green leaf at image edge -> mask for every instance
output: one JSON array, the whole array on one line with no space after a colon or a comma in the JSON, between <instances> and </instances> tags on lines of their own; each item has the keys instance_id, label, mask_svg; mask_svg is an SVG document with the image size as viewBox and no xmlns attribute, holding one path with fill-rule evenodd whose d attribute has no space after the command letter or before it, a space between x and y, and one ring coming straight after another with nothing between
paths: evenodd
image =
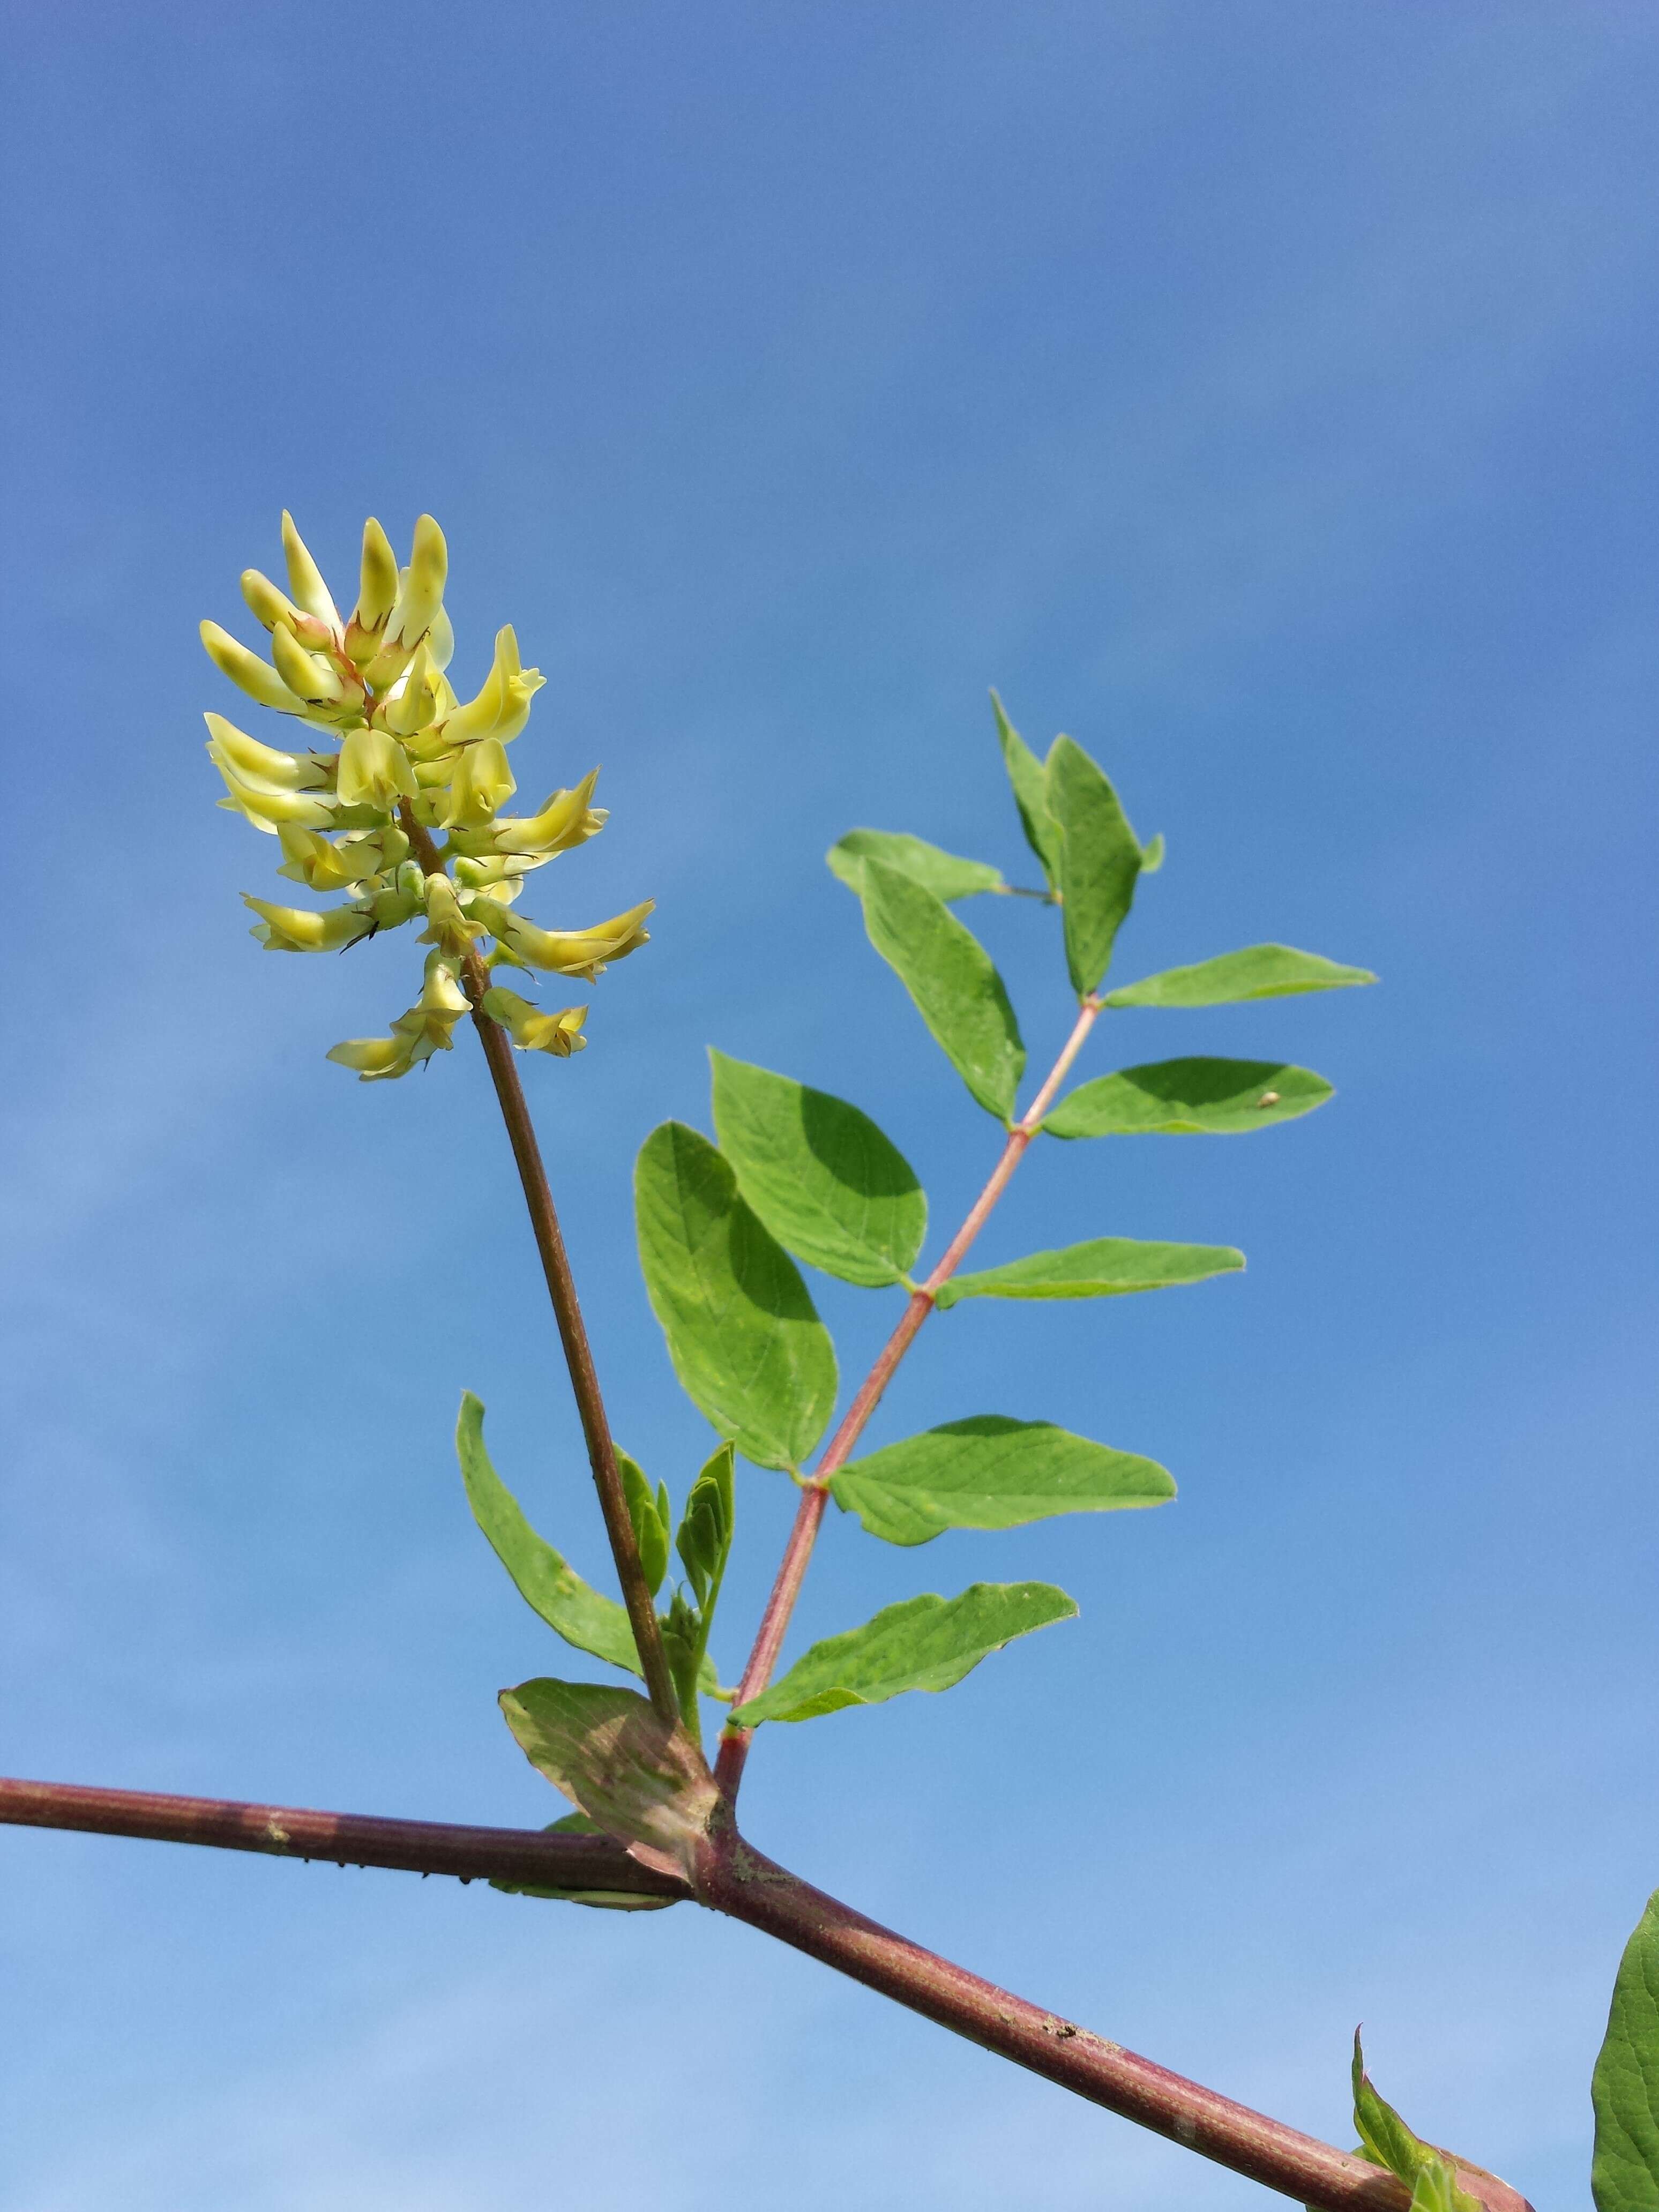
<instances>
[{"instance_id":1,"label":"green leaf at image edge","mask_svg":"<svg viewBox=\"0 0 1659 2212\"><path fill-rule=\"evenodd\" d=\"M1050 1424L986 1414L942 1425L845 1464L831 1479L830 1491L838 1506L856 1515L867 1532L898 1546L919 1546L950 1528L1000 1529L1061 1514L1149 1507L1173 1498L1176 1486L1165 1469L1148 1459L1108 1448Z\"/></svg>"},{"instance_id":2,"label":"green leaf at image edge","mask_svg":"<svg viewBox=\"0 0 1659 2212\"><path fill-rule=\"evenodd\" d=\"M1104 994L1103 1004L1113 1008L1145 1007L1193 1008L1370 984L1378 980L1372 972L1269 942L1197 963L1166 970Z\"/></svg>"},{"instance_id":3,"label":"green leaf at image edge","mask_svg":"<svg viewBox=\"0 0 1659 2212\"><path fill-rule=\"evenodd\" d=\"M1085 1083L1060 1100L1041 1124L1046 1133L1068 1139L1147 1133L1237 1133L1249 1132L1306 1115L1334 1096L1332 1085L1310 1070L1282 1063L1194 1057L1127 1067Z\"/></svg>"},{"instance_id":4,"label":"green leaf at image edge","mask_svg":"<svg viewBox=\"0 0 1659 2212\"><path fill-rule=\"evenodd\" d=\"M1060 875L1060 842L1058 830L1047 813L1044 766L1010 723L996 690L990 691L1004 763L1028 845L1037 857L1050 890L1058 891Z\"/></svg>"},{"instance_id":5,"label":"green leaf at image edge","mask_svg":"<svg viewBox=\"0 0 1659 2212\"><path fill-rule=\"evenodd\" d=\"M834 1349L795 1265L742 1199L731 1165L708 1139L684 1124L670 1121L653 1131L641 1148L635 1174L640 1255L647 1291L682 1386L717 1431L758 1466L798 1469L820 1437L834 1407L838 1378Z\"/></svg>"},{"instance_id":6,"label":"green leaf at image edge","mask_svg":"<svg viewBox=\"0 0 1659 2212\"><path fill-rule=\"evenodd\" d=\"M1066 1593L1049 1584L1027 1583L1005 1585L976 1583L951 1600L928 1594L886 1607L862 1626L812 1645L776 1684L731 1714L732 1724L749 1728L768 1720L799 1722L854 1705L877 1704L911 1690L937 1692L952 1686L992 1651L1038 1628L1076 1615L1078 1607Z\"/></svg>"},{"instance_id":7,"label":"green leaf at image edge","mask_svg":"<svg viewBox=\"0 0 1659 2212\"><path fill-rule=\"evenodd\" d=\"M1072 986L1081 998L1095 991L1109 967L1116 935L1131 907L1144 856L1112 784L1087 752L1068 736L1055 738L1045 767L1045 804L1059 835L1064 933Z\"/></svg>"},{"instance_id":8,"label":"green leaf at image edge","mask_svg":"<svg viewBox=\"0 0 1659 2212\"><path fill-rule=\"evenodd\" d=\"M950 1278L935 1293L935 1303L942 1310L966 1299L988 1297L1024 1299L1067 1299L1121 1295L1188 1285L1244 1268L1244 1255L1236 1249L1121 1238L1102 1238L1054 1250L1036 1253L996 1268Z\"/></svg>"},{"instance_id":9,"label":"green leaf at image edge","mask_svg":"<svg viewBox=\"0 0 1659 2212\"><path fill-rule=\"evenodd\" d=\"M992 865L957 856L910 834L856 829L843 836L824 857L832 872L855 892L860 892L865 863L872 857L896 868L946 903L981 893L1006 891L1006 884L1000 871Z\"/></svg>"},{"instance_id":10,"label":"green leaf at image edge","mask_svg":"<svg viewBox=\"0 0 1659 2212\"><path fill-rule=\"evenodd\" d=\"M721 1152L733 1170L741 1194L774 1237L800 1260L856 1285L877 1287L900 1280L917 1257L927 1230L927 1200L909 1164L872 1120L847 1102L711 1049L714 1120Z\"/></svg>"},{"instance_id":11,"label":"green leaf at image edge","mask_svg":"<svg viewBox=\"0 0 1659 2212\"><path fill-rule=\"evenodd\" d=\"M932 1033L980 1105L1005 1122L1011 1119L1026 1054L1003 981L978 939L931 892L889 866L873 860L866 862L860 895L867 933L875 948L898 975Z\"/></svg>"},{"instance_id":12,"label":"green leaf at image edge","mask_svg":"<svg viewBox=\"0 0 1659 2212\"><path fill-rule=\"evenodd\" d=\"M1590 2187L1599 2212L1659 2212L1659 1892L1650 1899L1623 1953L1614 1986L1607 2032L1593 2074L1592 2094L1595 2126Z\"/></svg>"}]
</instances>

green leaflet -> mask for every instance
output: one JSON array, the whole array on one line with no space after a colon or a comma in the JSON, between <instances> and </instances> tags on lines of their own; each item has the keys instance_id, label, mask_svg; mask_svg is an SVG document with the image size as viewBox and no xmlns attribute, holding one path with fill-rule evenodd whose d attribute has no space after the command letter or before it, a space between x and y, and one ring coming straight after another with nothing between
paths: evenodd
<instances>
[{"instance_id":1,"label":"green leaflet","mask_svg":"<svg viewBox=\"0 0 1659 2212\"><path fill-rule=\"evenodd\" d=\"M1109 1449L1051 1425L988 1415L951 1423L879 1449L839 1469L829 1486L838 1505L856 1514L867 1532L896 1545L921 1545L948 1528L1000 1529L1064 1513L1146 1507L1173 1498L1176 1486L1165 1469L1147 1459Z\"/></svg>"},{"instance_id":2,"label":"green leaflet","mask_svg":"<svg viewBox=\"0 0 1659 2212\"><path fill-rule=\"evenodd\" d=\"M1027 842L1039 860L1050 889L1057 891L1060 879L1061 852L1059 831L1047 811L1044 767L1010 724L997 691L993 690L990 695L996 719L1000 746Z\"/></svg>"},{"instance_id":3,"label":"green leaflet","mask_svg":"<svg viewBox=\"0 0 1659 2212\"><path fill-rule=\"evenodd\" d=\"M871 1287L890 1284L905 1275L921 1249L927 1225L927 1199L908 1164L872 1121L848 1103L711 1049L714 1120L722 1153L734 1171L742 1196L774 1237L797 1257L843 1279Z\"/></svg>"},{"instance_id":4,"label":"green leaflet","mask_svg":"<svg viewBox=\"0 0 1659 2212\"><path fill-rule=\"evenodd\" d=\"M1146 1006L1192 1008L1373 983L1377 980L1373 973L1279 945L1266 943L1196 964L1169 969L1105 994L1103 1003L1111 1007Z\"/></svg>"},{"instance_id":5,"label":"green leaflet","mask_svg":"<svg viewBox=\"0 0 1659 2212\"><path fill-rule=\"evenodd\" d=\"M1598 2212L1659 2212L1659 1892L1650 1899L1624 1951L1614 1986L1607 2028L1591 2082L1596 2128L1590 2185Z\"/></svg>"},{"instance_id":6,"label":"green leaflet","mask_svg":"<svg viewBox=\"0 0 1659 2212\"><path fill-rule=\"evenodd\" d=\"M1079 998L1095 991L1108 969L1117 931L1128 912L1143 862L1142 850L1110 782L1091 757L1068 736L1056 738L1044 769L1046 807L1059 835L1060 889L1068 971Z\"/></svg>"},{"instance_id":7,"label":"green leaflet","mask_svg":"<svg viewBox=\"0 0 1659 2212\"><path fill-rule=\"evenodd\" d=\"M687 1876L720 1796L701 1753L681 1727L669 1728L647 1700L629 1690L542 1678L501 1692L499 1702L509 1727L530 1761L605 1832L623 1841L641 1863Z\"/></svg>"},{"instance_id":8,"label":"green leaflet","mask_svg":"<svg viewBox=\"0 0 1659 2212\"><path fill-rule=\"evenodd\" d=\"M483 1440L484 1407L470 1390L462 1396L455 1444L473 1516L526 1602L562 1638L575 1647L637 1675L641 1672L630 1624L623 1606L592 1589L532 1528L493 1467Z\"/></svg>"},{"instance_id":9,"label":"green leaflet","mask_svg":"<svg viewBox=\"0 0 1659 2212\"><path fill-rule=\"evenodd\" d=\"M1479 2203L1455 2184L1456 2162L1450 2155L1417 2137L1391 2106L1378 2095L1364 2071L1360 2035L1356 2032L1352 2070L1355 2125L1361 2136L1360 2154L1394 2172L1413 2188L1411 2212L1483 2212Z\"/></svg>"},{"instance_id":10,"label":"green leaflet","mask_svg":"<svg viewBox=\"0 0 1659 2212\"><path fill-rule=\"evenodd\" d=\"M456 1435L457 1449L470 1505L477 1523L528 1605L569 1644L637 1675L641 1674L632 1631L624 1606L591 1588L529 1524L515 1498L498 1476L483 1443L484 1406L470 1390L463 1395ZM718 1684L712 1662L704 1661L700 1680L703 1690L713 1693ZM619 1462L633 1463L619 1452Z\"/></svg>"},{"instance_id":11,"label":"green leaflet","mask_svg":"<svg viewBox=\"0 0 1659 2212\"><path fill-rule=\"evenodd\" d=\"M928 1594L888 1607L860 1627L812 1645L779 1682L731 1715L732 1724L749 1728L766 1720L801 1721L852 1705L879 1703L911 1690L941 1691L955 1685L989 1653L1018 1637L1078 1613L1074 1601L1051 1584L1025 1583L1012 1584L975 1583L951 1600Z\"/></svg>"},{"instance_id":12,"label":"green leaflet","mask_svg":"<svg viewBox=\"0 0 1659 2212\"><path fill-rule=\"evenodd\" d=\"M623 1911L665 1910L676 1901L671 1898L659 1898L629 1892L599 1889L581 1890L511 1881L491 1878L489 1887L504 1893L570 1903L597 1909ZM546 1833L603 1834L597 1824L578 1811L547 1825Z\"/></svg>"},{"instance_id":13,"label":"green leaflet","mask_svg":"<svg viewBox=\"0 0 1659 2212\"><path fill-rule=\"evenodd\" d=\"M1025 1054L1017 1021L998 970L979 942L932 892L879 860L866 861L860 893L867 933L876 949L899 975L929 1029L979 1103L1005 1122L1011 1119Z\"/></svg>"},{"instance_id":14,"label":"green leaflet","mask_svg":"<svg viewBox=\"0 0 1659 2212\"><path fill-rule=\"evenodd\" d=\"M670 1121L654 1130L641 1146L635 1170L636 1218L641 1263L648 1294L683 1387L719 1432L758 1465L797 1469L821 1435L833 1409L838 1382L835 1352L797 1268L739 1195L732 1169L709 1141L684 1124Z\"/></svg>"},{"instance_id":15,"label":"green leaflet","mask_svg":"<svg viewBox=\"0 0 1659 2212\"><path fill-rule=\"evenodd\" d=\"M1030 1255L992 1270L951 1278L936 1291L936 1304L943 1310L964 1299L983 1297L1014 1298L1075 1298L1126 1294L1195 1282L1244 1267L1244 1255L1235 1249L1121 1238L1103 1238Z\"/></svg>"},{"instance_id":16,"label":"green leaflet","mask_svg":"<svg viewBox=\"0 0 1659 2212\"><path fill-rule=\"evenodd\" d=\"M958 857L912 835L856 828L844 836L826 854L827 864L837 878L856 892L861 892L865 862L872 857L889 864L946 902L983 892L1001 892L1007 888L1000 871L989 864Z\"/></svg>"},{"instance_id":17,"label":"green leaflet","mask_svg":"<svg viewBox=\"0 0 1659 2212\"><path fill-rule=\"evenodd\" d=\"M1072 1092L1050 1111L1041 1127L1051 1135L1069 1139L1138 1133L1228 1133L1246 1132L1300 1116L1322 1104L1334 1095L1333 1085L1309 1070L1285 1064L1216 1058L1186 1058L1129 1067L1090 1081Z\"/></svg>"}]
</instances>

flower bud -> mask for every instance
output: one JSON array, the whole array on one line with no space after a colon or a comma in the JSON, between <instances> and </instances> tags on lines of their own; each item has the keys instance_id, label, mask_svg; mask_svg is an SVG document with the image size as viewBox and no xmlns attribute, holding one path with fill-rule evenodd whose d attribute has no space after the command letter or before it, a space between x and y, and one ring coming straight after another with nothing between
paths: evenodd
<instances>
[{"instance_id":1,"label":"flower bud","mask_svg":"<svg viewBox=\"0 0 1659 2212\"><path fill-rule=\"evenodd\" d=\"M340 753L337 788L341 799L348 805L372 806L389 813L394 811L399 798L413 798L416 789L412 769L399 744L387 732L363 724L346 732Z\"/></svg>"},{"instance_id":2,"label":"flower bud","mask_svg":"<svg viewBox=\"0 0 1659 2212\"><path fill-rule=\"evenodd\" d=\"M331 779L334 761L313 752L295 753L268 747L210 711L204 717L210 736L207 749L216 764L231 769L242 786L270 791L316 790L325 788Z\"/></svg>"},{"instance_id":3,"label":"flower bud","mask_svg":"<svg viewBox=\"0 0 1659 2212\"><path fill-rule=\"evenodd\" d=\"M364 526L360 575L360 591L352 618L366 630L382 632L398 594L398 570L395 555L384 529L376 519L369 518Z\"/></svg>"},{"instance_id":4,"label":"flower bud","mask_svg":"<svg viewBox=\"0 0 1659 2212\"><path fill-rule=\"evenodd\" d=\"M244 893L244 903L262 918L251 933L266 949L283 951L328 951L342 950L369 933L374 925L369 915L349 905L317 911L282 907Z\"/></svg>"},{"instance_id":5,"label":"flower bud","mask_svg":"<svg viewBox=\"0 0 1659 2212\"><path fill-rule=\"evenodd\" d=\"M429 629L440 608L447 578L447 545L441 527L429 514L422 514L416 524L410 562L400 576L398 601L390 617L388 641L412 647Z\"/></svg>"},{"instance_id":6,"label":"flower bud","mask_svg":"<svg viewBox=\"0 0 1659 2212\"><path fill-rule=\"evenodd\" d=\"M279 711L302 715L307 712L307 702L292 692L273 669L216 623L204 620L199 631L205 648L218 668L258 702Z\"/></svg>"},{"instance_id":7,"label":"flower bud","mask_svg":"<svg viewBox=\"0 0 1659 2212\"><path fill-rule=\"evenodd\" d=\"M222 808L237 811L263 833L275 835L284 822L316 831L342 826L337 803L331 794L298 792L271 792L245 784L222 758L215 761L227 787L227 797L217 802Z\"/></svg>"},{"instance_id":8,"label":"flower bud","mask_svg":"<svg viewBox=\"0 0 1659 2212\"><path fill-rule=\"evenodd\" d=\"M280 621L286 623L309 647L325 647L330 640L326 628L301 609L268 578L257 569L244 570L240 580L246 604L268 632Z\"/></svg>"},{"instance_id":9,"label":"flower bud","mask_svg":"<svg viewBox=\"0 0 1659 2212\"><path fill-rule=\"evenodd\" d=\"M290 514L284 509L282 520L282 535L292 599L301 608L325 626L332 638L337 639L341 629L340 617L320 571L299 534Z\"/></svg>"},{"instance_id":10,"label":"flower bud","mask_svg":"<svg viewBox=\"0 0 1659 2212\"><path fill-rule=\"evenodd\" d=\"M540 1051L564 1058L585 1048L587 1040L580 1033L587 1007L572 1007L549 1013L542 1012L519 995L499 986L492 986L482 1000L483 1012L508 1030L515 1045L522 1049Z\"/></svg>"},{"instance_id":11,"label":"flower bud","mask_svg":"<svg viewBox=\"0 0 1659 2212\"><path fill-rule=\"evenodd\" d=\"M287 622L278 622L271 634L271 654L277 672L287 687L312 708L327 716L344 711L360 714L362 703L361 681L349 683L328 657L302 648Z\"/></svg>"}]
</instances>

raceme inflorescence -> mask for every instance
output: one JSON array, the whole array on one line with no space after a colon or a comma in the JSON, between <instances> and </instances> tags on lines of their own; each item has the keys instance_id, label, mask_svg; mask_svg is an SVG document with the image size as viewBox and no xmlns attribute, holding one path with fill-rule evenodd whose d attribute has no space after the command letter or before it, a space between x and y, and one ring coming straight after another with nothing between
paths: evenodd
<instances>
[{"instance_id":1,"label":"raceme inflorescence","mask_svg":"<svg viewBox=\"0 0 1659 2212\"><path fill-rule=\"evenodd\" d=\"M492 668L475 696L462 702L447 675L455 641L443 602L448 558L442 531L429 514L417 520L409 563L401 567L379 521L364 525L357 601L346 620L288 513L281 523L289 590L252 568L241 575L243 598L270 637L268 660L210 620L200 630L214 663L254 701L329 742L297 751L274 748L210 712L208 750L228 789L220 803L279 842L282 876L343 902L319 910L244 896L258 919L252 933L270 951L337 951L416 920L428 951L420 996L384 1036L347 1040L327 1055L370 1081L398 1077L452 1044L456 1021L475 1003L522 1048L566 1057L584 1047L582 1006L546 1011L489 978L498 968L592 980L647 939L647 900L600 924L571 930L542 928L514 909L527 874L594 836L608 817L592 804L597 769L527 816L501 812L518 788L507 750L524 732L542 674L522 665L514 628L497 631Z\"/></svg>"}]
</instances>

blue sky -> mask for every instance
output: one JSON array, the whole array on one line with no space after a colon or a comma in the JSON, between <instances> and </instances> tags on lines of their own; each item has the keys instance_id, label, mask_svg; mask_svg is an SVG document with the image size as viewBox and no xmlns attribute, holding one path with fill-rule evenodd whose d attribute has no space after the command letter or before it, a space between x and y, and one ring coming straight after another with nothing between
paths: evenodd
<instances>
[{"instance_id":1,"label":"blue sky","mask_svg":"<svg viewBox=\"0 0 1659 2212\"><path fill-rule=\"evenodd\" d=\"M1319 1116L1245 1141L1048 1146L985 1236L988 1260L1103 1232L1240 1243L1244 1278L1099 1307L967 1308L931 1327L879 1418L881 1439L978 1410L1054 1419L1169 1464L1176 1505L896 1553L832 1525L804 1601L797 1646L915 1589L1041 1574L1075 1591L1083 1619L989 1662L961 1689L763 1736L744 1797L756 1841L871 1912L1164 2062L1338 2138L1352 2025L1413 2124L1562 2208L1588 2203L1588 2079L1620 1945L1659 1873L1655 1758L1654 1259L1655 135L1659 26L1643 5L1027 5L99 7L8 7L3 270L14 1045L1 1102L7 1473L0 1489L0 1697L7 1771L407 1814L536 1823L558 1810L500 1726L495 1689L562 1661L467 1523L448 1438L460 1389L480 1391L501 1463L540 1524L597 1577L602 1544L504 1148L471 1051L404 1084L357 1088L321 1055L409 1002L408 937L337 962L265 958L236 895L270 890L270 848L216 808L199 714L232 703L195 641L291 508L337 577L370 511L402 539L425 507L449 533L459 678L477 680L501 620L547 674L519 772L546 788L602 762L611 826L558 876L562 921L658 897L654 942L598 987L584 1058L527 1068L619 1433L678 1492L708 1436L676 1389L634 1267L627 1179L638 1141L668 1114L707 1124L708 1042L856 1098L916 1162L948 1232L994 1150L819 856L858 822L1022 866L984 696L994 682L1035 744L1071 729L1171 849L1120 945L1124 976L1273 937L1379 970L1378 990L1110 1024L1087 1070L1196 1049L1302 1060L1340 1086ZM80 1838L1 1833L3 2212L393 2212L635 2206L1242 2207L1252 2189L688 1908L624 1921L435 1883ZM1015 901L966 908L1009 975L1036 1062L1068 1018L1051 916ZM746 1470L723 1660L734 1668L787 1521L783 1480ZM825 1285L820 1302L854 1377L893 1317L884 1296Z\"/></svg>"}]
</instances>

